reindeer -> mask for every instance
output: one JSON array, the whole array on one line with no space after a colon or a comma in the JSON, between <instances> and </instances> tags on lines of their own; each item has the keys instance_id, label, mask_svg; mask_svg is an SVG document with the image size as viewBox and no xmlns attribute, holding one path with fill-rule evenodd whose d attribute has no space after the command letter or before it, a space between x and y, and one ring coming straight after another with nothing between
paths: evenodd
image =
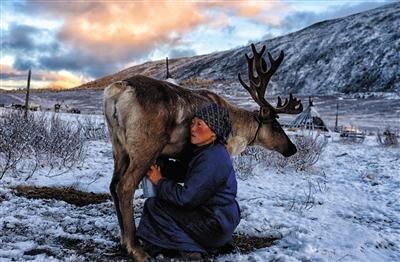
<instances>
[{"instance_id":1,"label":"reindeer","mask_svg":"<svg viewBox=\"0 0 400 262\"><path fill-rule=\"evenodd\" d=\"M269 70L263 56L265 45L258 53L253 43L251 46L253 54L251 58L247 55L249 86L243 81L239 72L238 76L240 82L260 107L258 112L249 111L230 104L222 97L212 92L205 90L193 91L165 81L156 80L145 76L138 75L111 84L104 90L104 112L109 131L112 144L114 163L114 172L110 186L110 190L115 206L121 234L121 245L130 254L140 261L146 260L146 253L135 244L135 232L136 228L132 216L133 212L132 201L134 192L147 171L160 155L164 155L179 158L190 141L189 129L192 117L196 111L210 103L214 102L227 108L232 119L233 131L227 142L227 148L231 155L236 155L244 151L247 146L254 145L259 145L265 148L276 151L287 157L296 153L297 149L287 136L277 120L278 114L283 113L296 114L302 111L301 101L295 98L290 93L290 98L283 103L279 96L277 107L273 106L264 98L268 82L283 60L284 56L282 51L276 60L268 53L270 64Z\"/></svg>"},{"instance_id":2,"label":"reindeer","mask_svg":"<svg viewBox=\"0 0 400 262\"><path fill-rule=\"evenodd\" d=\"M78 108L72 107L67 106L69 105L65 105L66 109L67 109L66 112L69 113L76 114L80 114L81 112Z\"/></svg>"},{"instance_id":3,"label":"reindeer","mask_svg":"<svg viewBox=\"0 0 400 262\"><path fill-rule=\"evenodd\" d=\"M54 103L54 112L58 112L57 113L60 111L63 101L60 103L57 102L55 105Z\"/></svg>"}]
</instances>

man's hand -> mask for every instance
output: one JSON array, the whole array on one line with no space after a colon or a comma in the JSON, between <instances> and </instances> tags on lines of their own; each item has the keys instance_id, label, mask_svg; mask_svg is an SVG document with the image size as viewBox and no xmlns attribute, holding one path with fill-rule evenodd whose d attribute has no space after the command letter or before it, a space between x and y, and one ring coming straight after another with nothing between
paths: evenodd
<instances>
[{"instance_id":1,"label":"man's hand","mask_svg":"<svg viewBox=\"0 0 400 262\"><path fill-rule=\"evenodd\" d=\"M158 183L162 178L160 167L158 165L154 164L155 165L152 165L146 175L147 175L148 179L152 182L153 185L157 185Z\"/></svg>"}]
</instances>

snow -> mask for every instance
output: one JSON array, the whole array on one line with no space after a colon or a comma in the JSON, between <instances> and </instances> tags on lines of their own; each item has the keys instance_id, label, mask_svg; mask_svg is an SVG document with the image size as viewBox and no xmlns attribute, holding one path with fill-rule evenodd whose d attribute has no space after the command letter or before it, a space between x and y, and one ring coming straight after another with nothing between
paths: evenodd
<instances>
[{"instance_id":1,"label":"snow","mask_svg":"<svg viewBox=\"0 0 400 262\"><path fill-rule=\"evenodd\" d=\"M396 203L400 196L399 183L399 172L400 152L398 148L385 149L377 145L349 144L331 141L321 160L317 164L314 172L295 173L285 171L281 173L269 170L258 170L253 180L240 183L238 196L242 211L243 220L237 230L251 234L257 233L264 234L279 234L283 237L277 244L265 250L267 261L278 259L282 254L293 259L299 260L326 261L338 260L345 261L398 261L400 256L398 243L400 239L400 206ZM304 200L307 196L309 184L311 187L315 204L311 209L306 209ZM341 157L336 157L344 153L348 154ZM246 259L251 259L252 253ZM322 184L326 186L316 186Z\"/></svg>"},{"instance_id":2,"label":"snow","mask_svg":"<svg viewBox=\"0 0 400 262\"><path fill-rule=\"evenodd\" d=\"M332 135L319 161L311 168L304 171L299 171L292 168L281 168L269 166L262 162L253 160L249 174L239 174L237 198L240 206L242 219L237 229L238 233L259 236L268 236L281 238L270 247L257 250L247 254L231 254L218 257L217 261L400 261L400 172L400 147L384 147L378 144L375 136L368 135L363 143L343 143L336 133ZM53 187L70 186L83 191L101 193L107 193L113 170L111 143L103 141L93 141L88 143L85 160L82 164L68 171L61 170L59 175L49 175L45 169L39 171L26 182L23 174L8 174L0 182L0 261L73 261L114 260L108 254L116 251L119 243L119 228L112 201L80 207L62 201L42 199L30 199L16 195L10 187L22 184ZM141 188L135 192L135 220L138 224L144 200ZM64 117L72 121L77 118L65 114ZM38 255L31 250L43 250ZM118 261L126 261L122 256ZM98 120L98 116L92 116Z\"/></svg>"}]
</instances>

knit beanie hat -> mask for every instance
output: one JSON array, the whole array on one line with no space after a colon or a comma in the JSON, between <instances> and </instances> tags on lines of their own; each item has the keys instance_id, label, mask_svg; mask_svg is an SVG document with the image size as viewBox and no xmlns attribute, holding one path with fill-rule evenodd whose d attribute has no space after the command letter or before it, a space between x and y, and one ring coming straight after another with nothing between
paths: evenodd
<instances>
[{"instance_id":1,"label":"knit beanie hat","mask_svg":"<svg viewBox=\"0 0 400 262\"><path fill-rule=\"evenodd\" d=\"M199 118L203 120L213 132L217 135L217 139L221 142L226 144L226 140L227 140L232 129L231 119L230 118L229 111L224 107L220 106L216 103L212 103L196 112L194 116Z\"/></svg>"}]
</instances>

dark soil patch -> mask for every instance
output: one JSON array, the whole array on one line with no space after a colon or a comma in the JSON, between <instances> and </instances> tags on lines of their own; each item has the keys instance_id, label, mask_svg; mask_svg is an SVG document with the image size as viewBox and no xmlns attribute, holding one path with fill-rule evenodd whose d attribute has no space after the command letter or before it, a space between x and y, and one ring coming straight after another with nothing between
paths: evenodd
<instances>
[{"instance_id":1,"label":"dark soil patch","mask_svg":"<svg viewBox=\"0 0 400 262\"><path fill-rule=\"evenodd\" d=\"M34 249L27 251L24 252L24 255L33 256L35 256L41 254L47 254L45 255L55 257L56 255L54 253L47 249L41 248L37 248L39 249Z\"/></svg>"},{"instance_id":2,"label":"dark soil patch","mask_svg":"<svg viewBox=\"0 0 400 262\"><path fill-rule=\"evenodd\" d=\"M234 234L233 237L233 245L239 252L244 254L249 253L257 249L259 249L272 246L274 242L280 238L266 237L262 237L252 236L240 234Z\"/></svg>"},{"instance_id":3,"label":"dark soil patch","mask_svg":"<svg viewBox=\"0 0 400 262\"><path fill-rule=\"evenodd\" d=\"M17 196L22 196L27 198L40 199L52 199L61 200L74 205L79 206L84 206L92 204L97 204L111 200L110 195L106 194L95 194L97 193L79 191L70 187L62 188L39 187L27 186L18 186L14 188L14 189Z\"/></svg>"},{"instance_id":4,"label":"dark soil patch","mask_svg":"<svg viewBox=\"0 0 400 262\"><path fill-rule=\"evenodd\" d=\"M1 194L0 195L0 203L4 201L5 199L6 201L6 196Z\"/></svg>"},{"instance_id":5,"label":"dark soil patch","mask_svg":"<svg viewBox=\"0 0 400 262\"><path fill-rule=\"evenodd\" d=\"M85 241L78 239L68 238L60 236L60 237L57 238L57 242L61 244L63 247L71 250L80 251L77 253L85 254L89 253L94 253L96 247L94 243L86 243Z\"/></svg>"}]
</instances>

